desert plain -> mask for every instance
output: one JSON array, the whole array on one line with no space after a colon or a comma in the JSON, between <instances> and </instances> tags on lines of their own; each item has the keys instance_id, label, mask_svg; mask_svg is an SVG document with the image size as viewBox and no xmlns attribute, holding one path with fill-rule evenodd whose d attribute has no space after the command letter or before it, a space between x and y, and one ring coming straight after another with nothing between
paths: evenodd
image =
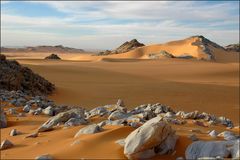
<instances>
[{"instance_id":1,"label":"desert plain","mask_svg":"<svg viewBox=\"0 0 240 160\"><path fill-rule=\"evenodd\" d=\"M219 133L228 130L239 136L239 52L228 52L221 49L210 46L212 52L214 56L214 60L187 59L183 58L169 58L149 59L149 54L161 50L165 50L177 56L181 53L188 53L195 57L205 58L202 49L197 46L192 45L196 38L188 38L188 39L157 45L151 45L138 48L125 53L98 56L90 53L57 53L61 60L49 60L43 59L51 53L39 53L33 52L25 54L19 53L2 53L10 60L15 60L24 66L29 68L55 85L56 90L47 97L60 105L69 105L82 107L90 110L99 106L103 106L107 104L115 104L118 99L122 99L127 109L130 110L142 104L151 104L160 103L168 106L177 111L184 111L189 112L193 111L206 112L219 117L223 116L231 119L234 125L238 127L228 128L222 125L200 126L193 123L192 120L187 120L187 124L179 125L171 124L172 128L176 130L176 133L179 137L176 144L174 153L163 155L156 155L150 159L175 159L178 157L184 157L186 148L192 141L188 136L192 134L192 130L196 129L201 130L201 133L195 133L198 139L208 141L213 139L209 136L207 131L215 130ZM43 114L35 115L27 114L26 117L17 117L7 113L8 128L1 128L1 139L7 139L14 142L15 147L5 150L1 150L1 159L32 159L39 155L45 154L49 154L55 159L127 159L123 152L123 147L114 142L120 139L126 138L135 128L130 126L112 125L105 125L102 132L83 135L77 138L73 138L77 131L86 125L81 125L68 128L60 126L51 131L41 132L37 138L24 139L26 135L32 133L50 117ZM108 118L104 116L94 116L89 119L90 123L98 123ZM11 129L16 129L24 133L17 136L9 136ZM70 145L77 140L81 143L74 145ZM223 137L216 137L214 140L223 140ZM16 107L20 113L23 106L21 107ZM7 106L5 110L11 107Z\"/></svg>"}]
</instances>

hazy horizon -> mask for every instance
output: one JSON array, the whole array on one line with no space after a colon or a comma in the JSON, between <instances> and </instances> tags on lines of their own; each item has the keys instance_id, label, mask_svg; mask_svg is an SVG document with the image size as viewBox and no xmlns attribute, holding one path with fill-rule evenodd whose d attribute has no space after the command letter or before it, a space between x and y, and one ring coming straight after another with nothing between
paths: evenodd
<instances>
[{"instance_id":1,"label":"hazy horizon","mask_svg":"<svg viewBox=\"0 0 240 160\"><path fill-rule=\"evenodd\" d=\"M178 2L170 1L155 1L147 2L141 1L137 2L115 1L63 1L59 2L53 1L1 1L1 46L16 46L20 47L27 46L52 45L60 45L88 50L90 49L94 50L111 49L115 48L124 42L135 38L140 42L147 44L153 44L162 43L174 40L183 39L195 35L202 35L211 40L223 46L230 44L239 42L239 1L213 1L202 1L198 2L194 1L182 1Z\"/></svg>"}]
</instances>

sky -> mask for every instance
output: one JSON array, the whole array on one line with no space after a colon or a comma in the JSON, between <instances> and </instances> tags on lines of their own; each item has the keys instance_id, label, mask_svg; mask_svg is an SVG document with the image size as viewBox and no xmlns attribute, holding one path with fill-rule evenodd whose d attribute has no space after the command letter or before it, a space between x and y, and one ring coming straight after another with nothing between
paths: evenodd
<instances>
[{"instance_id":1,"label":"sky","mask_svg":"<svg viewBox=\"0 0 240 160\"><path fill-rule=\"evenodd\" d=\"M135 38L139 41L145 44L156 44L163 43L174 40L183 39L195 35L202 35L211 40L221 45L226 45L239 42L239 1L147 1L59 1L1 1L1 46L26 46L49 45L61 45L78 48L87 49L111 49L115 48L124 42Z\"/></svg>"}]
</instances>

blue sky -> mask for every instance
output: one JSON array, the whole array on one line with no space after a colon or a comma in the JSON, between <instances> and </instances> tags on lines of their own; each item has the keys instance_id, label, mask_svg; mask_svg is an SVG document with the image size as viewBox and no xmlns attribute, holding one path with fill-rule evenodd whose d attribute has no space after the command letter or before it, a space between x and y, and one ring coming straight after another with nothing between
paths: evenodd
<instances>
[{"instance_id":1,"label":"blue sky","mask_svg":"<svg viewBox=\"0 0 240 160\"><path fill-rule=\"evenodd\" d=\"M140 1L136 2L132 1L60 1L1 1L1 46L24 46L47 45L56 45L60 44L72 47L87 49L111 49L130 39L136 38L141 42L148 44L164 43L168 41L185 38L194 35L203 35L213 41L222 45L239 42L239 1L202 1L198 2L194 1L154 1L148 2Z\"/></svg>"}]
</instances>

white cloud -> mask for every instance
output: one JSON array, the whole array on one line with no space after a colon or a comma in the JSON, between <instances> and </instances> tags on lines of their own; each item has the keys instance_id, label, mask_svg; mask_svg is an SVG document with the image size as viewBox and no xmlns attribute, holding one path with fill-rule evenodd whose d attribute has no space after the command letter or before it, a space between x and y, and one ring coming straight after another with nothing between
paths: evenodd
<instances>
[{"instance_id":1,"label":"white cloud","mask_svg":"<svg viewBox=\"0 0 240 160\"><path fill-rule=\"evenodd\" d=\"M224 29L225 25L230 26L235 25L239 26L238 15L233 15L231 10L233 6L228 3L223 3L212 5L201 5L202 2L195 2L187 1L183 2L163 1L138 2L110 1L81 1L83 2L75 1L69 2L63 1L59 2L53 1L33 1L30 3L41 3L52 7L57 10L66 14L64 17L34 17L22 16L1 11L1 33L2 45L25 45L60 44L82 48L113 48L125 41L134 38L136 38L147 44L156 43L160 43L171 40L179 39L194 35L204 35L214 41L223 45L231 43L235 43L239 41L239 33L238 29L234 30ZM82 23L87 20L91 21L88 23Z\"/></svg>"}]
</instances>

